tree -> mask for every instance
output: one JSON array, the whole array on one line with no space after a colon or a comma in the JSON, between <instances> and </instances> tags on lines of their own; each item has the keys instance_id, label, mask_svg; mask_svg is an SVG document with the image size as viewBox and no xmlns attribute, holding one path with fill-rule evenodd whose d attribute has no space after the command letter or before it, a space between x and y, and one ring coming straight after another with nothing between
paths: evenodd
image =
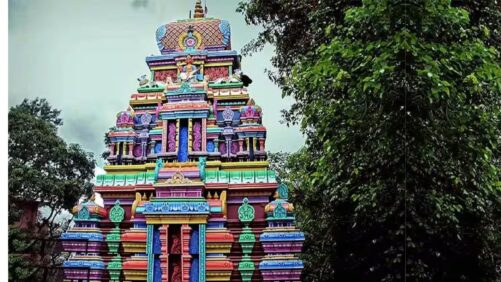
<instances>
[{"instance_id":1,"label":"tree","mask_svg":"<svg viewBox=\"0 0 501 282\"><path fill-rule=\"evenodd\" d=\"M61 212L72 207L82 195L89 193L93 187L90 181L93 177L93 171L95 164L91 153L84 152L77 144L66 144L62 138L57 135L57 130L62 124L59 110L53 109L46 100L37 98L31 101L25 99L21 104L10 108L8 126L9 136L8 143L9 160L8 164L9 176L9 281L46 281L53 276L59 263L61 263L57 237L66 229L70 219L61 218ZM38 212L39 208L43 208L43 212Z\"/></svg>"},{"instance_id":2,"label":"tree","mask_svg":"<svg viewBox=\"0 0 501 282\"><path fill-rule=\"evenodd\" d=\"M290 71L277 70L283 76L281 84L284 95L294 97L295 103L284 116L288 123L299 123L306 138L306 146L288 159L287 163L299 224L306 234L304 281L402 281L405 277L410 281L494 281L501 278L495 267L499 264L501 194L498 181L499 157L501 72L498 45L494 45L491 30L499 30L499 22L482 19L470 20L467 10L451 6L449 1L424 0L402 1L366 1L360 6L347 9L343 20L325 27L318 25L327 39L324 43L308 45L309 52L299 55ZM276 18L267 10L257 9L265 1L248 1L253 9L244 10L254 17L269 19L265 32ZM278 57L299 51L292 45L296 50L284 52L277 47Z\"/></svg>"},{"instance_id":3,"label":"tree","mask_svg":"<svg viewBox=\"0 0 501 282\"><path fill-rule=\"evenodd\" d=\"M267 152L267 157L269 164L269 169L275 171L279 181L288 183L289 173L290 173L287 168L287 161L291 154L287 152L283 152L279 151L281 152Z\"/></svg>"},{"instance_id":4,"label":"tree","mask_svg":"<svg viewBox=\"0 0 501 282\"><path fill-rule=\"evenodd\" d=\"M264 29L259 34L257 38L245 45L242 51L243 55L250 55L254 52L261 50L267 44L273 44L276 50L276 54L272 59L272 64L277 70L268 72L271 80L283 87L285 82L284 78L291 74L292 67L301 60L304 54L314 50L321 44L327 42L328 38L325 34L324 29L333 24L341 24L343 20L343 12L349 3L353 4L359 1L347 0L327 0L323 1L311 0L277 0L273 1L252 0L248 1L241 1L238 6L237 12L244 13L247 24L258 25L262 25Z\"/></svg>"},{"instance_id":5,"label":"tree","mask_svg":"<svg viewBox=\"0 0 501 282\"><path fill-rule=\"evenodd\" d=\"M469 13L469 24L473 32L477 33L476 36L484 39L485 45L490 46L497 47L501 46L501 2L498 0L467 0L459 1L457 0L452 2L456 6L465 8Z\"/></svg>"}]
</instances>

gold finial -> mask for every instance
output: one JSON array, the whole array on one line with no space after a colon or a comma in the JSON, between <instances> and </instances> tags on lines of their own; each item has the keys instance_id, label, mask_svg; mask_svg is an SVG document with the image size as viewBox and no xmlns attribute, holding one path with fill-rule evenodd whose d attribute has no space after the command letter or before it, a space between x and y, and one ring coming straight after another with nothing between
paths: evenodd
<instances>
[{"instance_id":1,"label":"gold finial","mask_svg":"<svg viewBox=\"0 0 501 282\"><path fill-rule=\"evenodd\" d=\"M194 18L203 18L205 17L204 12L204 10L201 3L201 0L196 0L194 12Z\"/></svg>"}]
</instances>

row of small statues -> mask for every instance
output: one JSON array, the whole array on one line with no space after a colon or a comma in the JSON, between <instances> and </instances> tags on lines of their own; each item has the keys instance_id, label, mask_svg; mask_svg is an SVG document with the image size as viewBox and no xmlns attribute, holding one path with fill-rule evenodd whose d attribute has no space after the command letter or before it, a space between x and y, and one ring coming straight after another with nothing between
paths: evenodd
<instances>
[{"instance_id":1,"label":"row of small statues","mask_svg":"<svg viewBox=\"0 0 501 282\"><path fill-rule=\"evenodd\" d=\"M201 67L198 67L193 64L193 60L189 54L185 60L185 64L178 67L178 81L183 82L205 81L208 82L210 78L207 76L203 76L200 72ZM253 81L247 75L243 74L240 69L236 69L232 75L228 77L224 77L216 79L213 83L218 84L229 83L242 82L244 86L250 85ZM144 87L146 88L163 86L173 84L174 82L171 76L167 76L165 82L155 81L150 82L146 75L143 75L137 79L140 87Z\"/></svg>"},{"instance_id":2,"label":"row of small statues","mask_svg":"<svg viewBox=\"0 0 501 282\"><path fill-rule=\"evenodd\" d=\"M244 75L241 71L237 69L233 75L228 77L222 77L215 80L211 83L218 84L230 83L234 83L243 82L244 86L248 86L252 81L248 76ZM166 85L171 85L175 83L171 76L166 77L165 81L150 81L146 75L142 75L137 79L140 87L145 88L155 88L162 87ZM194 78L195 77L182 73L179 77L178 81L183 82L191 82L195 81ZM204 76L203 79L199 80L197 79L196 81L204 81L208 83L210 81L208 76Z\"/></svg>"}]
</instances>

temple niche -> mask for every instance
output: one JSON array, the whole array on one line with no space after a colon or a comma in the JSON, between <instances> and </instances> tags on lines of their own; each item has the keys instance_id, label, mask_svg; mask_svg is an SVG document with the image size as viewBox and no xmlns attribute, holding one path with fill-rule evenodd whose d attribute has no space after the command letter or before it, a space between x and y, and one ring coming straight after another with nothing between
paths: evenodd
<instances>
[{"instance_id":1,"label":"temple niche","mask_svg":"<svg viewBox=\"0 0 501 282\"><path fill-rule=\"evenodd\" d=\"M269 169L266 152L266 129L262 123L263 109L251 98L247 87L253 82L242 70L239 53L231 48L230 22L206 16L199 0L195 2L194 17L162 25L156 30L156 39L160 54L145 58L151 74L139 77L137 91L131 95L125 110L118 113L112 130L107 134L109 147L108 164L104 167L106 174L97 176L95 190L102 199L91 198L75 207L75 225L61 237L65 250L71 253L70 259L64 263L65 281L298 281L304 264L298 257L305 235L296 228L293 205L287 202L288 190L286 186L277 182L275 172Z\"/></svg>"}]
</instances>

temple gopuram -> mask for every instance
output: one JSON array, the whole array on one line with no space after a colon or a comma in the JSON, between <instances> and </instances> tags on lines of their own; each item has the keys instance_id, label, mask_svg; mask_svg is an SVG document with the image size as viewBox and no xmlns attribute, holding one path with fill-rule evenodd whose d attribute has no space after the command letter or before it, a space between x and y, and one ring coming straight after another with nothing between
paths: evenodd
<instances>
[{"instance_id":1,"label":"temple gopuram","mask_svg":"<svg viewBox=\"0 0 501 282\"><path fill-rule=\"evenodd\" d=\"M109 154L105 168L106 174L97 176L94 196L74 207L74 224L61 238L64 249L70 256L63 266L66 281L146 281L193 282L216 281L300 281L303 264L299 258L305 235L296 228L293 205L288 202L288 187L278 182L275 172L269 169L266 152L266 129L262 124L263 110L251 99L247 86L253 81L241 71L241 57L232 47L229 21L207 17L199 0L197 0L192 18L161 25L155 33L160 55L146 57L146 61L151 73L139 78L137 92L131 95L127 109L117 114L115 125L108 134Z\"/></svg>"}]
</instances>

